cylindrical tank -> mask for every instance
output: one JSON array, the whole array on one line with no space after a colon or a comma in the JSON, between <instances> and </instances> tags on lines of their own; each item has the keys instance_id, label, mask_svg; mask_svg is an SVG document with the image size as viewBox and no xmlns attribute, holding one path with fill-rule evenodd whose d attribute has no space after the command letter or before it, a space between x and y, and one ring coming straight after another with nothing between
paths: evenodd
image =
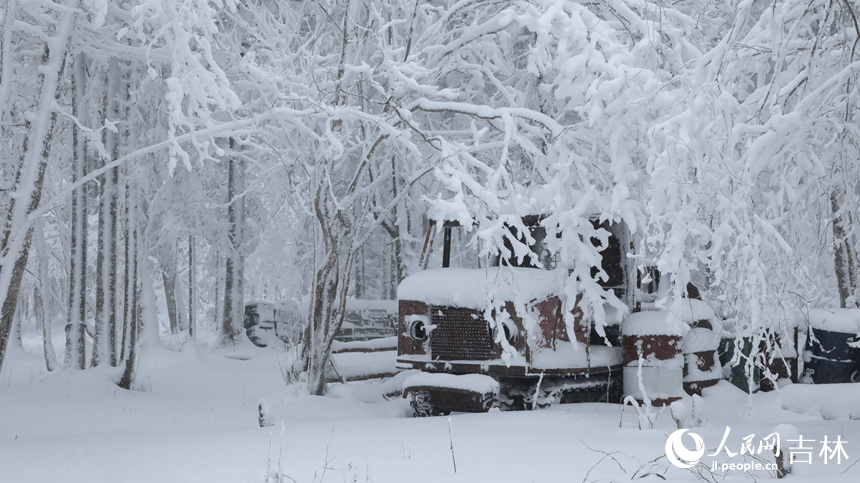
<instances>
[{"instance_id":1,"label":"cylindrical tank","mask_svg":"<svg viewBox=\"0 0 860 483\"><path fill-rule=\"evenodd\" d=\"M860 330L860 309L812 309L809 315L809 329L804 356L805 365L803 381L818 384L860 382L860 344L858 334Z\"/></svg>"},{"instance_id":2,"label":"cylindrical tank","mask_svg":"<svg viewBox=\"0 0 860 483\"><path fill-rule=\"evenodd\" d=\"M722 372L718 354L720 339L719 325L713 320L701 319L693 322L691 329L684 337L683 341L685 362L684 371L684 390L691 395L701 395L703 389L717 384L722 377Z\"/></svg>"},{"instance_id":3,"label":"cylindrical tank","mask_svg":"<svg viewBox=\"0 0 860 483\"><path fill-rule=\"evenodd\" d=\"M691 328L683 337L683 352L685 360L683 386L687 394L694 395L701 395L704 388L717 384L722 377L722 371L718 353L722 330L722 326L710 305L700 300L687 298L673 304L671 308L672 312Z\"/></svg>"},{"instance_id":4,"label":"cylindrical tank","mask_svg":"<svg viewBox=\"0 0 860 483\"><path fill-rule=\"evenodd\" d=\"M623 379L623 391L625 396L631 396L641 403L648 401L653 406L664 406L683 397L684 391L682 387L684 359L682 352L682 333L686 330L679 327L672 327L668 320L669 313L664 311L647 311L632 314L622 325L624 358Z\"/></svg>"},{"instance_id":5,"label":"cylindrical tank","mask_svg":"<svg viewBox=\"0 0 860 483\"><path fill-rule=\"evenodd\" d=\"M790 325L778 331L773 331L768 335L771 339L772 349L764 349L769 374L763 374L760 381L760 389L765 392L777 388L779 380L789 380L794 383L799 381L797 343L798 329L795 323Z\"/></svg>"},{"instance_id":6,"label":"cylindrical tank","mask_svg":"<svg viewBox=\"0 0 860 483\"><path fill-rule=\"evenodd\" d=\"M760 369L757 365L749 363L753 347L753 339L750 337L744 337L738 338L730 332L724 334L720 344L719 353L720 362L724 368L728 369L728 380L734 385L743 391L749 393L753 393L758 391L761 377L761 373ZM735 352L740 352L736 359Z\"/></svg>"}]
</instances>

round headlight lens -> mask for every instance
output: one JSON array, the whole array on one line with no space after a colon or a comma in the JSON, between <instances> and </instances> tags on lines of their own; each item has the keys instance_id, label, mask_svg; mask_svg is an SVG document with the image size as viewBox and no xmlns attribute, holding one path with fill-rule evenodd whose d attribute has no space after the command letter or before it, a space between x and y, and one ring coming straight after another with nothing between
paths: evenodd
<instances>
[{"instance_id":1,"label":"round headlight lens","mask_svg":"<svg viewBox=\"0 0 860 483\"><path fill-rule=\"evenodd\" d=\"M420 341L426 340L427 336L427 329L424 321L420 320L416 320L411 323L409 330L409 335L414 339Z\"/></svg>"}]
</instances>

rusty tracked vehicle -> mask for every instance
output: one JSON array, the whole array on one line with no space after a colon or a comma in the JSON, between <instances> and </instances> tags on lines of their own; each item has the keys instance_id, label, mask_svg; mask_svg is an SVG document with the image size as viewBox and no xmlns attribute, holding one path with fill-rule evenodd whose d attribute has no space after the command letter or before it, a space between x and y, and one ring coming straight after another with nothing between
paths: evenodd
<instances>
[{"instance_id":1,"label":"rusty tracked vehicle","mask_svg":"<svg viewBox=\"0 0 860 483\"><path fill-rule=\"evenodd\" d=\"M563 294L564 283L569 274L565 264L547 250L545 228L540 225L541 217L522 218L530 233L528 238L512 230L513 236L530 246L531 255L505 258L496 256L481 268L451 268L453 230L457 229L457 223L443 222L439 231L431 221L422 257L423 263L434 232L442 231L443 245L440 268L424 270L406 278L399 286L398 343L397 367L422 371L404 380L404 397L409 397L416 416L430 416L456 411L480 412L495 407L503 409L527 409L559 402L620 402L622 390L622 351L619 338L620 313L607 306L607 323L600 332L577 305L581 296L570 297ZM609 243L603 245L601 268L609 277L599 283L633 310L636 272L627 254L630 243L624 225L594 222L593 226L609 232Z\"/></svg>"}]
</instances>

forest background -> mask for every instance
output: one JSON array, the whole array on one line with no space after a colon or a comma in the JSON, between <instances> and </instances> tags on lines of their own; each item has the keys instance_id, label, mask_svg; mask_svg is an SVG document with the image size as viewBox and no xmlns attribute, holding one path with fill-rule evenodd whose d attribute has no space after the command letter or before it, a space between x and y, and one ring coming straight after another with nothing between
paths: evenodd
<instances>
[{"instance_id":1,"label":"forest background","mask_svg":"<svg viewBox=\"0 0 860 483\"><path fill-rule=\"evenodd\" d=\"M850 0L604 1L188 0L6 0L0 7L0 197L4 214L0 236L0 366L9 350L21 348L21 324L36 324L48 341L54 324L65 326L65 353L59 358L50 342L43 344L47 369L126 365L120 386L132 388L139 350L160 342L156 297L166 300L169 334L218 327L221 346L240 338L245 300L300 300L307 320L303 355L310 393L322 393L324 365L348 297L394 299L398 282L415 270L428 217L456 220L468 228L472 248L484 255L507 249L502 238L528 214L547 213L547 227L569 235L551 239L563 259L576 261L565 289L600 323L605 305L620 302L598 286L599 247L583 241L607 237L589 218L623 222L636 237L637 263L659 268L678 297L693 280L722 317L734 320L735 334L772 344L796 311L815 306L857 306L857 222L860 215L860 149L857 47L860 25Z\"/></svg>"}]
</instances>

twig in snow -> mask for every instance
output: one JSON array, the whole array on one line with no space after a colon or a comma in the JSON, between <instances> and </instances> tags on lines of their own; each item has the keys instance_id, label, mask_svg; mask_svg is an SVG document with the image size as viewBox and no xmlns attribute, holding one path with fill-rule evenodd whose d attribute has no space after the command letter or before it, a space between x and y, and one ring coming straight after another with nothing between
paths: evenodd
<instances>
[{"instance_id":1,"label":"twig in snow","mask_svg":"<svg viewBox=\"0 0 860 483\"><path fill-rule=\"evenodd\" d=\"M452 425L452 421L450 417L448 419L449 438L450 444L450 449L452 457L453 468L455 475L457 472L456 462L453 444Z\"/></svg>"},{"instance_id":2,"label":"twig in snow","mask_svg":"<svg viewBox=\"0 0 860 483\"><path fill-rule=\"evenodd\" d=\"M664 476L650 470L655 466L657 466L657 462L661 459L665 459L665 455L661 455L649 461L645 464L640 466L634 473L630 479L639 478L643 478L649 475L655 475L665 480ZM646 474L639 475L639 471L646 467L649 464L649 470Z\"/></svg>"},{"instance_id":3,"label":"twig in snow","mask_svg":"<svg viewBox=\"0 0 860 483\"><path fill-rule=\"evenodd\" d=\"M627 472L621 463L615 458L614 454L625 454L617 451L608 452L601 450L597 450L590 447L581 440L579 441L588 449L594 452L598 453L602 453L604 456L593 465L588 471L583 479L583 483L587 481L592 481L588 479L591 471L595 469L598 465L606 459L609 458L617 464L622 471L626 474Z\"/></svg>"},{"instance_id":4,"label":"twig in snow","mask_svg":"<svg viewBox=\"0 0 860 483\"><path fill-rule=\"evenodd\" d=\"M329 465L334 458L330 460L328 456L329 452L330 445L333 435L335 428L335 423L333 423L332 428L329 439L326 443L326 448L324 458L324 464L322 472L320 476L320 481L323 481L326 473L327 469L329 469Z\"/></svg>"},{"instance_id":5,"label":"twig in snow","mask_svg":"<svg viewBox=\"0 0 860 483\"><path fill-rule=\"evenodd\" d=\"M839 474L844 474L859 462L860 462L860 460L857 460L849 466L842 472Z\"/></svg>"},{"instance_id":6,"label":"twig in snow","mask_svg":"<svg viewBox=\"0 0 860 483\"><path fill-rule=\"evenodd\" d=\"M536 385L532 403L532 409L536 409L538 404L538 397L539 399L541 385L544 374L542 371Z\"/></svg>"}]
</instances>

